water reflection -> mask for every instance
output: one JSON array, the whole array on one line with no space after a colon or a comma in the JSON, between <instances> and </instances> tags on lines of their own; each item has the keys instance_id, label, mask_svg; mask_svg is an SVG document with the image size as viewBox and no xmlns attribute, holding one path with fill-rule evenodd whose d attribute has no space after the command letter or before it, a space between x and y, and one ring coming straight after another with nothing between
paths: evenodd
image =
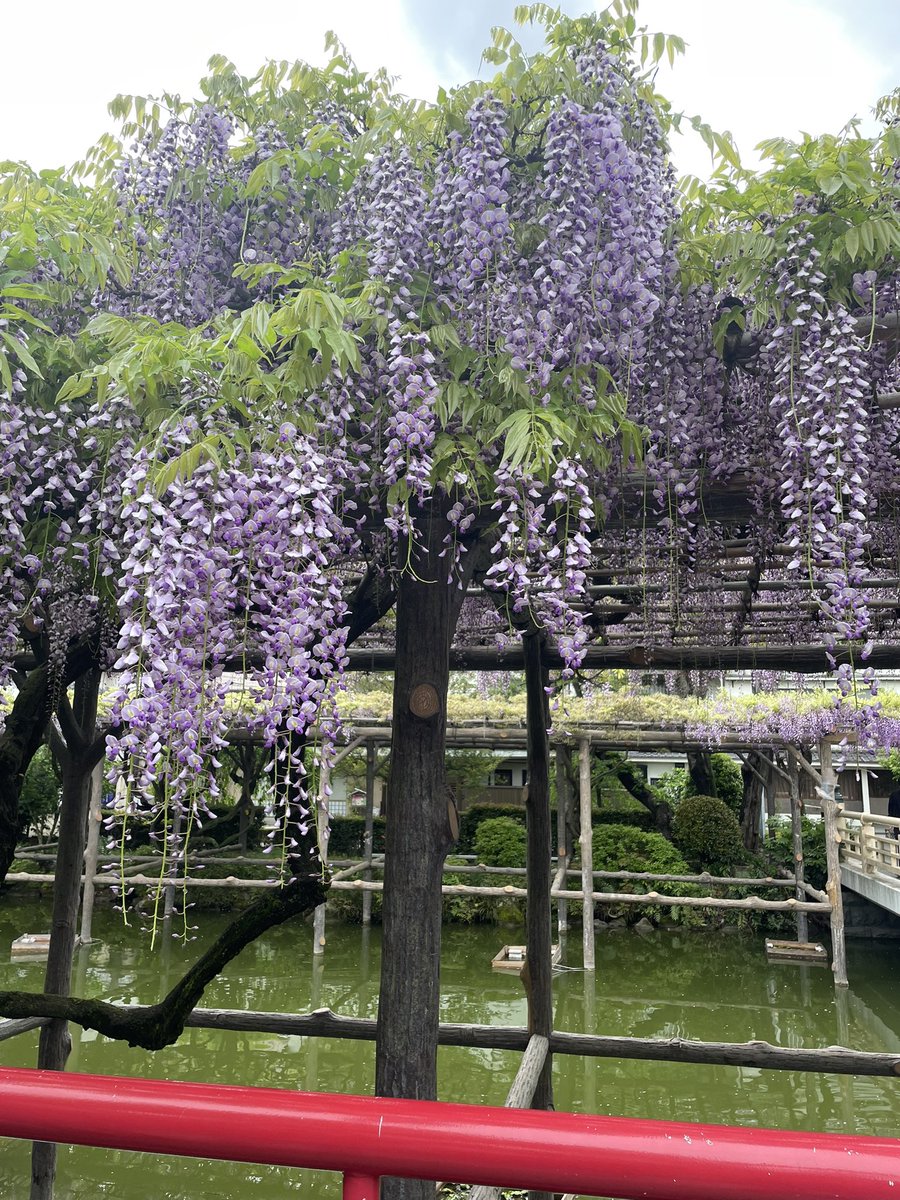
<instances>
[{"instance_id":1,"label":"water reflection","mask_svg":"<svg viewBox=\"0 0 900 1200\"><path fill-rule=\"evenodd\" d=\"M596 977L580 970L580 936L570 936L554 989L556 1027L579 1032L734 1041L758 1038L793 1047L845 1044L864 1050L900 1050L900 1002L896 987L900 945L850 945L850 991L836 996L828 969L766 962L762 938L734 934L662 933L640 936L614 931L598 939ZM900 1121L900 1082L778 1071L558 1056L553 1067L557 1108L660 1118L895 1135ZM175 1047L149 1055L87 1032L76 1035L72 1066L76 1070L319 1090L371 1092L374 1079L374 1047L369 1043L189 1028ZM324 1005L349 1016L376 1017L380 929L330 927L325 956L313 958L309 928L297 923L274 930L242 953L207 991L207 1006L298 1012ZM336 1177L308 1172L66 1148L61 1153L59 1200L104 1196L133 1200L234 1195L250 1191L256 1200L340 1195ZM158 999L220 929L225 917L203 916L198 940L186 946L167 938L153 953L139 929L123 927L119 916L100 910L95 917L96 943L76 957L77 987L81 994L147 1002ZM441 1020L523 1026L527 1011L518 978L490 971L490 959L504 941L522 939L520 931L446 929L442 967ZM518 1053L445 1047L439 1051L439 1083L442 1099L501 1104L516 1071ZM48 919L36 903L5 896L0 904L0 954L22 930L40 930ZM24 1200L28 1193L28 1146L0 1140L0 1196ZM40 988L44 964L0 962L0 988ZM34 1065L37 1034L0 1044L2 1065Z\"/></svg>"}]
</instances>

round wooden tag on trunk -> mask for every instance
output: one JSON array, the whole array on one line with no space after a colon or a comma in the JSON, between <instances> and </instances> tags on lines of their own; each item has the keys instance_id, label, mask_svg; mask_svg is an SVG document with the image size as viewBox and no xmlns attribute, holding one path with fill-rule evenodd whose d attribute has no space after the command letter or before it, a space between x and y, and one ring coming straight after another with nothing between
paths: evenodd
<instances>
[{"instance_id":1,"label":"round wooden tag on trunk","mask_svg":"<svg viewBox=\"0 0 900 1200\"><path fill-rule=\"evenodd\" d=\"M412 714L422 719L428 719L437 715L440 710L440 702L437 690L432 684L422 683L415 686L410 693L409 702L409 708Z\"/></svg>"}]
</instances>

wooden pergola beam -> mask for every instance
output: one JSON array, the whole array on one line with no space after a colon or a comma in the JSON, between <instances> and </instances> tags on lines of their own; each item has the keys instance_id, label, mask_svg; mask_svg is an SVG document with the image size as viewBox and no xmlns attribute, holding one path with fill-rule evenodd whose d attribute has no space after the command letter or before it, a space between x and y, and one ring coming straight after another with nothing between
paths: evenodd
<instances>
[{"instance_id":1,"label":"wooden pergola beam","mask_svg":"<svg viewBox=\"0 0 900 1200\"><path fill-rule=\"evenodd\" d=\"M813 645L690 646L651 646L623 643L618 645L592 646L587 649L582 664L583 669L724 670L772 670L809 674L831 674L832 668L826 647ZM511 645L507 648L486 647L455 647L450 654L451 669L459 671L521 671L525 667L521 646ZM836 648L833 657L837 664L848 663L881 669L900 669L900 644L876 644L863 664L858 648ZM348 669L359 671L384 671L393 669L394 655L392 649L353 647L348 652ZM543 652L545 666L549 669L561 669L565 663L556 648L548 647Z\"/></svg>"}]
</instances>

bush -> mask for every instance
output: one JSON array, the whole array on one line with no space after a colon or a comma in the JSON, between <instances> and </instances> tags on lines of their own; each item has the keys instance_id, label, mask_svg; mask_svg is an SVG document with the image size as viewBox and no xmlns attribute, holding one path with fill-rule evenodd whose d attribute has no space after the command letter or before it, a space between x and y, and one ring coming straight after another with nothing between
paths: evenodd
<instances>
[{"instance_id":1,"label":"bush","mask_svg":"<svg viewBox=\"0 0 900 1200\"><path fill-rule=\"evenodd\" d=\"M335 859L355 859L362 858L364 848L365 818L360 816L332 816L330 822L329 857ZM373 823L373 852L382 853L384 849L384 840L385 818L375 817Z\"/></svg>"},{"instance_id":2,"label":"bush","mask_svg":"<svg viewBox=\"0 0 900 1200\"><path fill-rule=\"evenodd\" d=\"M666 802L674 810L681 801L686 797L690 783L689 773L684 769L675 769L664 774L658 778L653 786L659 800Z\"/></svg>"},{"instance_id":3,"label":"bush","mask_svg":"<svg viewBox=\"0 0 900 1200\"><path fill-rule=\"evenodd\" d=\"M505 817L517 822L524 827L526 817L524 807L512 805L500 805L478 804L470 807L460 814L460 830L457 848L457 853L462 854L474 853L476 835L479 825L487 819Z\"/></svg>"},{"instance_id":4,"label":"bush","mask_svg":"<svg viewBox=\"0 0 900 1200\"><path fill-rule=\"evenodd\" d=\"M827 871L824 822L811 820L803 816L801 823L804 864L804 877L812 886L823 890L827 881ZM764 848L774 867L784 867L792 876L794 868L791 821L783 819L769 823L768 834Z\"/></svg>"},{"instance_id":5,"label":"bush","mask_svg":"<svg viewBox=\"0 0 900 1200\"><path fill-rule=\"evenodd\" d=\"M743 801L743 778L739 767L729 755L720 753L711 755L711 762L718 798L724 802L736 817L740 818Z\"/></svg>"},{"instance_id":6,"label":"bush","mask_svg":"<svg viewBox=\"0 0 900 1200\"><path fill-rule=\"evenodd\" d=\"M642 807L638 809L621 811L611 811L603 810L592 813L592 828L614 825L630 827L650 832L655 830L655 824L653 815L647 808Z\"/></svg>"},{"instance_id":7,"label":"bush","mask_svg":"<svg viewBox=\"0 0 900 1200\"><path fill-rule=\"evenodd\" d=\"M51 754L47 746L42 746L37 752L29 765L24 778L19 800L19 830L22 837L40 832L46 820L56 814L60 799L60 785L53 767Z\"/></svg>"},{"instance_id":8,"label":"bush","mask_svg":"<svg viewBox=\"0 0 900 1200\"><path fill-rule=\"evenodd\" d=\"M626 825L607 825L594 828L592 836L593 866L595 870L644 872L667 875L684 875L690 873L690 868L669 840L659 833L642 831ZM599 912L607 916L624 916L627 921L636 922L643 917L656 922L662 920L684 925L698 924L702 919L697 909L674 906L662 909L656 905L626 904L620 911L601 905ZM694 884L666 882L658 889L664 894L674 896L691 896L700 894ZM598 886L621 892L642 892L650 890L650 885L642 881L621 880Z\"/></svg>"},{"instance_id":9,"label":"bush","mask_svg":"<svg viewBox=\"0 0 900 1200\"><path fill-rule=\"evenodd\" d=\"M696 795L685 798L676 809L673 825L673 841L687 859L698 864L704 869L721 870L745 859L746 852L743 846L739 824L734 814L723 801L715 797Z\"/></svg>"},{"instance_id":10,"label":"bush","mask_svg":"<svg viewBox=\"0 0 900 1200\"><path fill-rule=\"evenodd\" d=\"M475 839L475 853L479 862L485 865L505 868L524 867L526 862L526 831L523 824L510 817L505 816L484 820L478 827Z\"/></svg>"},{"instance_id":11,"label":"bush","mask_svg":"<svg viewBox=\"0 0 900 1200\"><path fill-rule=\"evenodd\" d=\"M690 869L675 847L662 834L638 830L629 824L596 826L592 835L593 866L595 870L649 872L660 874L690 874Z\"/></svg>"}]
</instances>

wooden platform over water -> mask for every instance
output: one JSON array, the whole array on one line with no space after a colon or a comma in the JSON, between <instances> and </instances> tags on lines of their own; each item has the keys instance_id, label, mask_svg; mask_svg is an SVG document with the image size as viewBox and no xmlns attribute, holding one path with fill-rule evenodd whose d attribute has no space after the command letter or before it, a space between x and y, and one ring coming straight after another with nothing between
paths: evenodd
<instances>
[{"instance_id":1,"label":"wooden platform over water","mask_svg":"<svg viewBox=\"0 0 900 1200\"><path fill-rule=\"evenodd\" d=\"M765 946L767 956L770 960L777 961L817 963L828 964L828 953L824 945L819 943L766 939Z\"/></svg>"},{"instance_id":2,"label":"wooden platform over water","mask_svg":"<svg viewBox=\"0 0 900 1200\"><path fill-rule=\"evenodd\" d=\"M526 961L526 947L522 945L504 945L492 960L491 965L494 970L516 973L521 973ZM551 948L551 964L556 967L561 961L561 950L559 944L554 944Z\"/></svg>"},{"instance_id":3,"label":"wooden platform over water","mask_svg":"<svg viewBox=\"0 0 900 1200\"><path fill-rule=\"evenodd\" d=\"M23 934L11 943L10 959L11 962L45 958L49 955L50 934Z\"/></svg>"}]
</instances>

